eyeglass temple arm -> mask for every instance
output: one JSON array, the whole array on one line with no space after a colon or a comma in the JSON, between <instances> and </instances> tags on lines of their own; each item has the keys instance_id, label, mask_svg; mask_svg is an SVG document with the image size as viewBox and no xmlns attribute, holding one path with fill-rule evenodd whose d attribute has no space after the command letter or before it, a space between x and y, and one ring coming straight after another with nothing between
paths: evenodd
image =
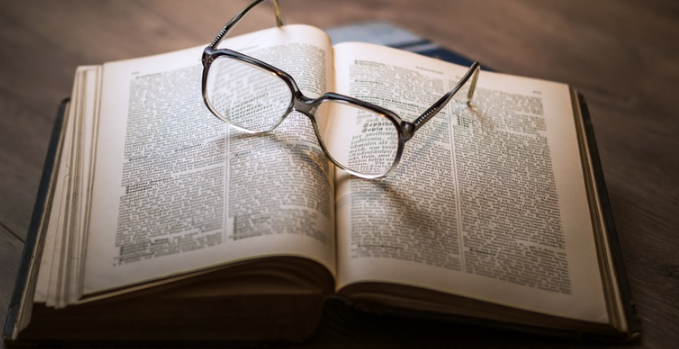
<instances>
[{"instance_id":1,"label":"eyeglass temple arm","mask_svg":"<svg viewBox=\"0 0 679 349\"><path fill-rule=\"evenodd\" d=\"M273 3L274 7L276 23L277 27L282 27L284 24L280 10L277 0L256 0L249 5L243 10L231 19L219 32L215 39L211 43L208 47L215 48L221 41L240 20L253 8L261 3L266 1L270 1Z\"/></svg>"},{"instance_id":2,"label":"eyeglass temple arm","mask_svg":"<svg viewBox=\"0 0 679 349\"><path fill-rule=\"evenodd\" d=\"M480 64L478 62L474 62L456 86L438 100L413 122L416 131L418 129L444 108L452 98L467 82L471 77L471 84L468 91L466 104L470 104L476 87L480 68Z\"/></svg>"}]
</instances>

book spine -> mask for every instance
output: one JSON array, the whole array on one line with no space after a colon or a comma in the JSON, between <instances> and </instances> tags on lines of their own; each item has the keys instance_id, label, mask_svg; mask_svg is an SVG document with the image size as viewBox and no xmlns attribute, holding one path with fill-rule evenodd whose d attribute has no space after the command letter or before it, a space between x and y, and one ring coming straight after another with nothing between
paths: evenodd
<instances>
[{"instance_id":1,"label":"book spine","mask_svg":"<svg viewBox=\"0 0 679 349\"><path fill-rule=\"evenodd\" d=\"M26 288L27 289L30 278L29 274L31 263L33 259L39 231L49 192L51 179L56 163L56 157L65 114L69 99L64 99L59 105L53 127L36 198L18 271L2 335L3 341L8 344L14 342L16 338L15 333L19 311Z\"/></svg>"},{"instance_id":2,"label":"book spine","mask_svg":"<svg viewBox=\"0 0 679 349\"><path fill-rule=\"evenodd\" d=\"M594 127L590 116L585 98L582 94L577 93L578 102L580 106L583 123L585 130L585 139L590 150L590 154L592 165L592 169L597 185L599 200L602 208L603 220L607 233L608 242L613 261L619 289L623 303L626 320L628 327L629 340L632 340L640 336L640 325L638 320L629 282L627 278L627 274L614 220L611 205L606 187L604 175L594 133Z\"/></svg>"}]
</instances>

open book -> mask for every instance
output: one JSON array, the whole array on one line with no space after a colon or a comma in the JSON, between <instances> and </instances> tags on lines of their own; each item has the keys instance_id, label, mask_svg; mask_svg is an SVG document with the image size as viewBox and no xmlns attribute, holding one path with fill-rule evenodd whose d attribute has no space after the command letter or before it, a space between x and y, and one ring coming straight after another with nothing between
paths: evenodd
<instances>
[{"instance_id":1,"label":"open book","mask_svg":"<svg viewBox=\"0 0 679 349\"><path fill-rule=\"evenodd\" d=\"M319 147L309 120L301 114L290 115L276 130L264 135L247 135L227 126L208 111L201 98L201 46L168 54L77 68L72 98L65 112L27 280L7 337L8 342L102 340L125 341L170 340L301 341L315 329L327 298L339 298L360 309L398 315L418 314L437 318L472 319L554 332L627 339L637 335L624 280L617 263L600 180L596 178L595 154L577 94L564 84L482 71L472 104L453 101L407 143L397 170L383 180L361 180L333 167ZM332 44L324 31L308 26L293 25L256 32L224 41L223 45L269 63L291 74L307 96L318 96L330 91L365 99L392 110L406 119L414 118L456 83L468 68L404 51L363 43Z\"/></svg>"}]
</instances>

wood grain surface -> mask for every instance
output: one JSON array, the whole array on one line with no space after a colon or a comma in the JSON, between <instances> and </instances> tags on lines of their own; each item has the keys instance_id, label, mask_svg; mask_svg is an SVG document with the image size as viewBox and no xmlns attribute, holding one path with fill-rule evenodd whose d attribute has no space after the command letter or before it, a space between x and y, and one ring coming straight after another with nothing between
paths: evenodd
<instances>
[{"instance_id":1,"label":"wood grain surface","mask_svg":"<svg viewBox=\"0 0 679 349\"><path fill-rule=\"evenodd\" d=\"M499 0L419 1L397 0L280 0L286 22L326 27L371 20L387 20L502 72L567 82L584 94L589 105L625 261L643 332L641 342L632 346L643 348L671 348L679 346L679 91L679 3L673 0L619 1ZM28 1L0 1L0 324L3 324L28 226L57 105L62 98L69 96L76 66L149 55L199 45L212 39L223 24L250 1L199 0L109 1ZM357 316L330 310L315 335L302 347L359 348L464 348L572 348L592 345L477 327L413 320ZM243 32L274 25L270 8L259 7L237 30Z\"/></svg>"}]
</instances>

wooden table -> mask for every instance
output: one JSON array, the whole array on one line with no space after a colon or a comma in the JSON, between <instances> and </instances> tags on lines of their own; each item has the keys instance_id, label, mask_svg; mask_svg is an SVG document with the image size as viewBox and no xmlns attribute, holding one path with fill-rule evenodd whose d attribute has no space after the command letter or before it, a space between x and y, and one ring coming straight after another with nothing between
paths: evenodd
<instances>
[{"instance_id":1,"label":"wooden table","mask_svg":"<svg viewBox=\"0 0 679 349\"><path fill-rule=\"evenodd\" d=\"M588 100L627 269L643 331L640 348L667 348L679 346L679 153L679 4L672 0L622 1L557 1L463 1L354 0L332 1L281 0L286 21L325 27L377 19L392 22L504 72L566 82L580 90ZM249 1L83 1L4 1L0 3L0 324L3 324L29 223L57 104L70 93L75 66L148 55L199 45L211 40L220 27ZM455 326L406 320L384 324L367 321L350 327L329 315L305 347L503 347L579 347L583 344L467 326ZM242 32L274 25L269 8L260 8L237 28Z\"/></svg>"}]
</instances>

